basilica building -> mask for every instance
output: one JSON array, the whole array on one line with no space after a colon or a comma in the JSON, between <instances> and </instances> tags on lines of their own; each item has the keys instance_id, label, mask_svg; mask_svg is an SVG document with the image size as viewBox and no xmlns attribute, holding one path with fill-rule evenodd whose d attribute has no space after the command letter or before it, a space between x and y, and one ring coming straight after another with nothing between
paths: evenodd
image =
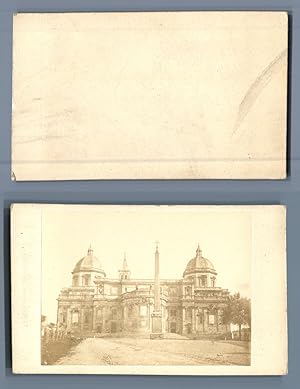
<instances>
[{"instance_id":1,"label":"basilica building","mask_svg":"<svg viewBox=\"0 0 300 389\"><path fill-rule=\"evenodd\" d=\"M158 247L155 252L156 267L155 279L135 279L131 277L131 272L125 255L117 279L108 278L99 260L94 254L92 248L88 249L87 255L77 262L72 272L72 286L61 290L58 298L57 321L57 329L80 335L97 335L113 333L125 334L151 333L153 324L152 318L155 310L159 310L162 333L174 333L197 337L221 337L230 331L229 325L224 323L223 316L223 311L227 304L229 294L228 290L217 286L217 273L211 261L204 257L199 245L194 257L188 261L181 278L177 279L159 279L159 272L158 268L159 254Z\"/></svg>"}]
</instances>

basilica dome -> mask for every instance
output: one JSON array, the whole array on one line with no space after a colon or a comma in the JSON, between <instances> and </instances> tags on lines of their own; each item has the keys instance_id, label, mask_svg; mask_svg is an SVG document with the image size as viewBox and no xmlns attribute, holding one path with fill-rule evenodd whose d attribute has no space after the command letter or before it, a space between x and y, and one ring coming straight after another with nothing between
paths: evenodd
<instances>
[{"instance_id":1,"label":"basilica dome","mask_svg":"<svg viewBox=\"0 0 300 389\"><path fill-rule=\"evenodd\" d=\"M100 260L95 256L94 255L91 246L88 250L87 255L79 260L76 264L74 268L73 273L94 271L95 272L105 273L103 272Z\"/></svg>"},{"instance_id":2,"label":"basilica dome","mask_svg":"<svg viewBox=\"0 0 300 389\"><path fill-rule=\"evenodd\" d=\"M212 263L209 259L205 258L202 256L202 252L198 244L198 247L196 251L196 256L189 261L187 265L183 275L185 276L190 274L199 272L200 273L208 273L217 274L217 273Z\"/></svg>"}]
</instances>

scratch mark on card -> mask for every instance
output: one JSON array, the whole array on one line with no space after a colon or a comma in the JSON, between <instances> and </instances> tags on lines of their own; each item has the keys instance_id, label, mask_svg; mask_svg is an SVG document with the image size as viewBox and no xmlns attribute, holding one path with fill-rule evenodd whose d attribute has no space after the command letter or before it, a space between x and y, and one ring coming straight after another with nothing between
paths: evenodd
<instances>
[{"instance_id":1,"label":"scratch mark on card","mask_svg":"<svg viewBox=\"0 0 300 389\"><path fill-rule=\"evenodd\" d=\"M274 75L282 69L282 67L286 65L286 60L288 51L285 48L280 54L273 59L263 71L258 76L255 80L250 86L243 98L239 106L237 117L233 131L232 136L237 135L239 129L244 119L254 104L256 100L261 93L271 80Z\"/></svg>"},{"instance_id":2,"label":"scratch mark on card","mask_svg":"<svg viewBox=\"0 0 300 389\"><path fill-rule=\"evenodd\" d=\"M70 136L58 135L44 135L46 136L34 137L29 139L21 140L14 142L17 144L21 144L37 142L49 140L56 139L68 138Z\"/></svg>"}]
</instances>

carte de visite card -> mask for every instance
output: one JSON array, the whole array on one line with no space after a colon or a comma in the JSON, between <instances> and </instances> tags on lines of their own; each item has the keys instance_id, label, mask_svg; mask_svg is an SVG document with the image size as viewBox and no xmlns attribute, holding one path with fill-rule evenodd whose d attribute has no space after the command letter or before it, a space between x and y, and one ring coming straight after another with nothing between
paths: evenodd
<instances>
[{"instance_id":1,"label":"carte de visite card","mask_svg":"<svg viewBox=\"0 0 300 389\"><path fill-rule=\"evenodd\" d=\"M286 177L287 68L288 58L288 18L285 12L110 12L103 13L18 13L14 15L13 42L12 179L18 180L135 179L282 179Z\"/></svg>"},{"instance_id":2,"label":"carte de visite card","mask_svg":"<svg viewBox=\"0 0 300 389\"><path fill-rule=\"evenodd\" d=\"M172 375L287 375L287 309L286 258L286 211L284 206L147 206L13 204L11 210L11 253L12 345L13 373L33 374L141 374Z\"/></svg>"}]
</instances>

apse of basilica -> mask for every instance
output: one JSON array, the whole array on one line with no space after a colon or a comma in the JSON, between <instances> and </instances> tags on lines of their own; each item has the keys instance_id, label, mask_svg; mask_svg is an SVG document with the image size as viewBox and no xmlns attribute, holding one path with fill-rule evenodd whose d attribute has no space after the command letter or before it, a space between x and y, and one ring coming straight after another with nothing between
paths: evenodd
<instances>
[{"instance_id":1,"label":"apse of basilica","mask_svg":"<svg viewBox=\"0 0 300 389\"><path fill-rule=\"evenodd\" d=\"M159 310L162 334L167 332L201 337L210 336L223 336L230 330L229 326L223 322L223 310L227 304L229 293L227 289L223 289L217 286L217 273L211 261L203 257L201 250L198 245L195 257L189 261L180 279L159 279L159 252L157 247L155 253L155 260L157 265L155 279L133 279L125 255L116 279L108 278L98 259L90 247L86 256L77 262L72 272L72 286L61 290L58 299L57 322L57 328L75 334L96 334L121 333L128 334L153 332L153 318L155 310Z\"/></svg>"}]
</instances>

